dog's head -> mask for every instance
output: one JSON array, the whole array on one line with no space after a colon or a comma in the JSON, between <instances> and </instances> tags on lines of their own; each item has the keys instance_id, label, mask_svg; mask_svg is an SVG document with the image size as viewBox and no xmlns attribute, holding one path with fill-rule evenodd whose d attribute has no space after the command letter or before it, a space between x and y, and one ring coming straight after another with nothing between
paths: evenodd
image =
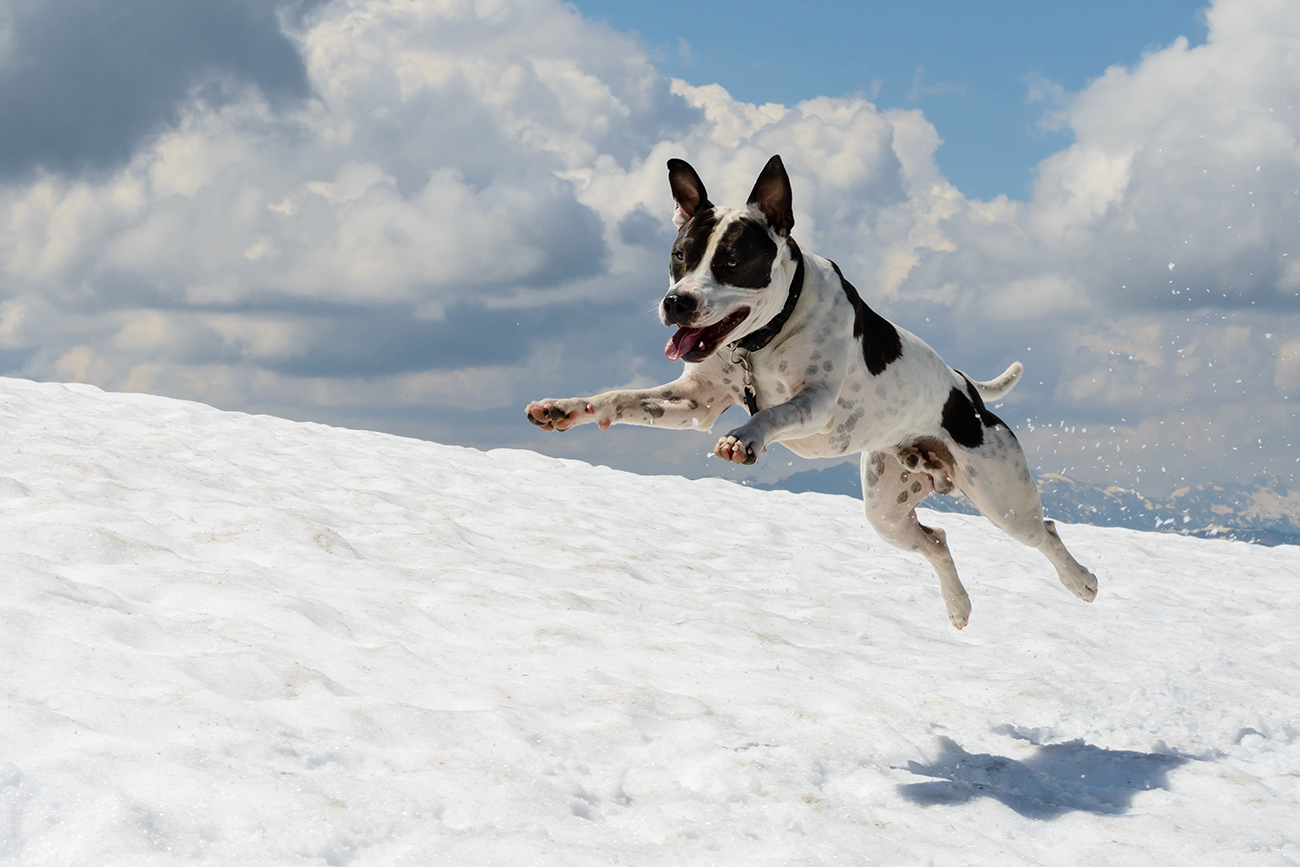
<instances>
[{"instance_id":1,"label":"dog's head","mask_svg":"<svg viewBox=\"0 0 1300 867\"><path fill-rule=\"evenodd\" d=\"M787 241L794 223L789 179L779 156L772 156L758 178L744 209L718 208L709 202L704 185L695 170L682 159L668 160L669 181L676 204L673 223L679 228L670 263L672 285L660 305L661 322L679 328L664 349L669 360L703 361L725 343L731 343L764 326L782 309L794 267Z\"/></svg>"}]
</instances>

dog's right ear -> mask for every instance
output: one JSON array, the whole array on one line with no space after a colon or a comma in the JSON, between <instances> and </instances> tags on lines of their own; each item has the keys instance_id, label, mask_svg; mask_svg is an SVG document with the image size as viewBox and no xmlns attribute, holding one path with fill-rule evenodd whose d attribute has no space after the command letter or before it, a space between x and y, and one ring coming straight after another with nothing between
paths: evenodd
<instances>
[{"instance_id":1,"label":"dog's right ear","mask_svg":"<svg viewBox=\"0 0 1300 867\"><path fill-rule=\"evenodd\" d=\"M676 205L673 219L674 225L679 228L691 219L697 212L711 208L703 182L690 164L681 159L670 159L667 163L670 185Z\"/></svg>"}]
</instances>

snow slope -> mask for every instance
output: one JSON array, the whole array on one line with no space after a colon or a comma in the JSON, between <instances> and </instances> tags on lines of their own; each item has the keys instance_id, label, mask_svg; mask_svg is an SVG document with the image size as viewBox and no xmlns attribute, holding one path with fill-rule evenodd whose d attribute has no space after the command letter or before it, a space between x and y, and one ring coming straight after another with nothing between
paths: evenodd
<instances>
[{"instance_id":1,"label":"snow slope","mask_svg":"<svg viewBox=\"0 0 1300 867\"><path fill-rule=\"evenodd\" d=\"M928 565L877 540L849 497L757 491L719 481L637 476L521 451L481 452L389 436L217 411L199 404L71 386L0 379L0 862L37 865L290 864L423 865L1300 864L1300 550L1067 525L1062 536L1103 582L1097 603L1085 606L1058 584L1048 563L970 516L940 515L975 605L970 627L952 630Z\"/></svg>"}]
</instances>

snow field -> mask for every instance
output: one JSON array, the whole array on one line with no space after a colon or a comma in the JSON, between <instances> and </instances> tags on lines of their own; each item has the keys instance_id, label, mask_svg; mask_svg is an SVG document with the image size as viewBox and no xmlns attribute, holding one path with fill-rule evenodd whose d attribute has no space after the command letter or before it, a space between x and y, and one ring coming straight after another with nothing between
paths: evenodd
<instances>
[{"instance_id":1,"label":"snow field","mask_svg":"<svg viewBox=\"0 0 1300 867\"><path fill-rule=\"evenodd\" d=\"M1102 581L1097 603L1084 605L1059 585L1048 562L976 518L938 513L975 607L966 631L951 629L929 565L876 539L851 498L755 491L724 482L637 476L517 450L486 452L230 412L162 398L0 378L0 539L0 862L35 865L308 864L359 865L1300 864L1299 550L1063 525L1066 544Z\"/></svg>"}]
</instances>

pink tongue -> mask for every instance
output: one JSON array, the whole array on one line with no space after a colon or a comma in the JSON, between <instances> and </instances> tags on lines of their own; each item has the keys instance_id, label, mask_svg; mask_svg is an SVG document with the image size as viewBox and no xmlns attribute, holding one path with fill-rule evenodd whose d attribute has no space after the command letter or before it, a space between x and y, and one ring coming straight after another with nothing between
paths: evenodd
<instances>
[{"instance_id":1,"label":"pink tongue","mask_svg":"<svg viewBox=\"0 0 1300 867\"><path fill-rule=\"evenodd\" d=\"M693 329L681 328L666 344L664 352L668 360L675 361L694 348L703 329Z\"/></svg>"}]
</instances>

